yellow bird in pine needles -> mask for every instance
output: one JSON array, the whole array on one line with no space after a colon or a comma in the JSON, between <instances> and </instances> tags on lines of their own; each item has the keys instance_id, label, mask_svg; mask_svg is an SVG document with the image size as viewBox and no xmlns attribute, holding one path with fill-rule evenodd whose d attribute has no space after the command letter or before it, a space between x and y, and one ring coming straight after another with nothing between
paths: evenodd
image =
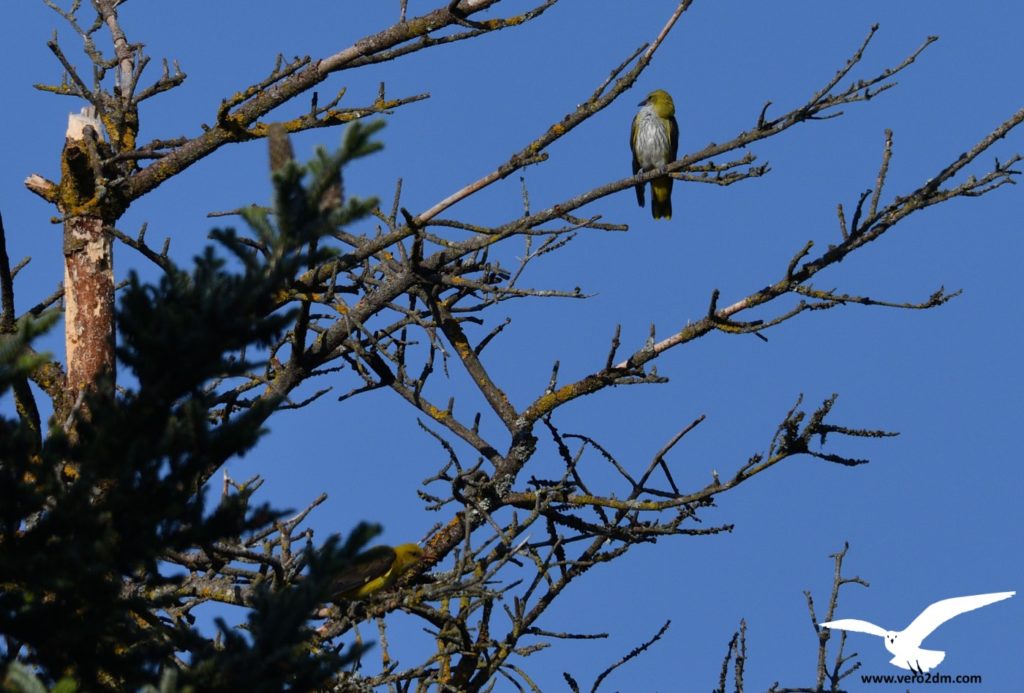
<instances>
[{"instance_id":1,"label":"yellow bird in pine needles","mask_svg":"<svg viewBox=\"0 0 1024 693\"><path fill-rule=\"evenodd\" d=\"M633 174L654 170L674 161L678 150L678 129L672 97L666 91L658 89L652 92L638 104L641 108L632 121L631 140ZM650 181L652 202L651 207L653 219L671 219L672 212L671 199L673 180L670 176L661 176ZM644 184L637 184L635 188L638 202L641 207L645 206Z\"/></svg>"},{"instance_id":2,"label":"yellow bird in pine needles","mask_svg":"<svg viewBox=\"0 0 1024 693\"><path fill-rule=\"evenodd\" d=\"M335 582L333 598L351 600L361 599L392 586L399 578L420 563L424 557L424 550L417 545L409 543L394 547L386 546L374 547L358 555L348 567L341 571Z\"/></svg>"}]
</instances>

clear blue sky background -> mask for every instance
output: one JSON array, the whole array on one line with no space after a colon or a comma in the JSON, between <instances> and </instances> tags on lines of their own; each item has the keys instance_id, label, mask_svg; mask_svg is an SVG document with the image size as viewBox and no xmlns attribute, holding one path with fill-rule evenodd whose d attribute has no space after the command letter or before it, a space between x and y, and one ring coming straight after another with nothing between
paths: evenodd
<instances>
[{"instance_id":1,"label":"clear blue sky background","mask_svg":"<svg viewBox=\"0 0 1024 693\"><path fill-rule=\"evenodd\" d=\"M732 535L664 540L587 574L538 624L552 630L609 631L608 640L561 643L523 663L543 690L564 690L562 670L586 682L672 619L664 640L606 682L608 691L711 690L727 643L742 617L748 621L747 690L813 684L816 641L801 591L809 588L824 606L833 571L829 554L851 542L845 571L872 584L846 589L839 614L901 629L926 605L941 598L1022 587L1022 311L1020 297L1022 190L1010 187L979 200L959 200L925 212L817 279L817 285L894 300L922 300L941 285L965 294L937 311L907 312L855 306L804 316L768 333L769 340L716 334L664 356L657 367L672 383L608 391L563 409L555 420L565 430L594 435L630 469L640 469L680 426L704 413L709 419L670 456L679 480L697 488L717 469L724 476L768 445L776 425L801 392L810 407L838 391L835 423L901 431L896 440L856 442L830 440L828 450L871 457L872 464L849 470L810 459L792 459L726 496L704 520L737 524ZM628 348L640 346L652 321L662 336L703 315L714 287L728 304L779 277L793 253L812 238L819 248L837 240L836 202L850 206L874 181L886 127L894 129L895 151L885 200L914 189L1022 106L1021 3L914 0L847 3L794 0L778 3L696 0L633 91L552 148L550 162L525 171L535 210L629 174L628 127L637 102L652 88L667 88L675 97L684 153L752 127L764 100L775 101L777 113L802 102L841 66L875 21L882 27L856 77L897 63L932 33L942 37L900 80L899 87L835 120L806 124L751 150L773 166L770 176L728 188L676 183L672 223L654 223L627 190L585 210L631 226L628 234L586 233L566 250L539 263L524 278L536 286L584 290L596 295L588 301L535 301L506 306L513 325L487 350L488 362L520 408L544 389L553 360L561 360L563 382L601 366L616 323ZM320 87L321 101L343 86L348 106L371 102L382 80L390 97L430 91L432 99L396 111L381 134L387 149L348 171L347 192L391 199L396 178L405 178L403 205L419 212L497 165L588 96L614 66L659 30L676 1L564 0L531 25L333 77ZM330 397L309 408L276 416L264 444L230 468L236 478L265 475L267 500L297 508L325 490L331 497L310 519L320 538L365 519L384 522L387 542L418 540L441 517L424 512L415 490L443 461L444 453L415 426L415 411L384 392L337 403ZM276 54L326 56L395 21L399 2L133 1L121 9L124 28L155 59L177 59L189 76L185 87L146 103L142 140L197 134L223 97L267 75ZM5 9L0 201L13 258L34 257L16 285L22 311L61 281L60 228L47 223L54 211L24 189L21 181L33 171L55 179L67 114L82 104L33 91L32 83L59 81L60 69L44 44L58 26L66 52L77 56L77 42L41 2L20 0ZM269 198L263 144L229 146L138 202L122 221L127 233L147 221L154 244L170 235L173 257L186 263L214 225L205 214ZM949 651L941 674L982 674L985 682L966 690L1009 691L1024 681L1024 595L943 625L924 645ZM446 214L470 221L495 224L521 214L519 183L515 176ZM869 673L894 673L880 639L856 634L850 640ZM300 158L340 140L340 131L321 130L295 138ZM116 257L119 276L146 263L123 246ZM991 151L1002 159L1024 148L1019 131ZM468 412L474 398L457 372L450 384ZM441 0L410 0L413 15ZM281 118L306 108L306 100L282 110ZM523 249L505 248L508 263Z\"/></svg>"}]
</instances>

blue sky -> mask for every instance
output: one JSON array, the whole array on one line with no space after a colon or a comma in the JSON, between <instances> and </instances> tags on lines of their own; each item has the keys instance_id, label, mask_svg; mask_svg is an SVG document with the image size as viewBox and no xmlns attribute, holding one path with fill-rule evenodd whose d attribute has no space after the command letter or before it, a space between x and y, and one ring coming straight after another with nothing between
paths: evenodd
<instances>
[{"instance_id":1,"label":"blue sky","mask_svg":"<svg viewBox=\"0 0 1024 693\"><path fill-rule=\"evenodd\" d=\"M1020 432L1024 410L1020 287L1022 192L1009 186L979 200L955 200L917 215L817 279L815 285L897 301L923 300L941 285L964 294L936 311L910 312L855 306L803 315L758 338L718 334L664 355L657 365L670 384L609 390L566 407L555 417L562 430L593 434L630 469L641 468L676 430L703 413L708 419L671 454L678 481L697 487L766 448L776 426L801 392L810 407L839 392L833 422L902 433L885 441L830 441L826 450L871 458L871 464L848 470L808 458L790 460L723 497L705 521L736 523L732 535L665 539L587 574L548 613L545 629L611 633L605 641L569 641L522 662L543 690L564 690L563 670L585 683L672 619L663 641L607 680L607 690L666 691L713 689L726 644L741 618L748 620L747 690L813 684L816 644L802 593L807 588L824 605L833 572L829 554L850 542L845 571L871 582L871 588L848 587L838 614L901 629L927 604L949 596L1019 589L1024 571ZM726 140L753 125L766 99L778 113L800 104L838 69L876 21L882 26L856 77L894 65L932 33L940 37L888 92L837 119L800 126L750 150L773 167L768 176L728 188L676 183L673 221L653 223L629 190L598 201L585 210L631 227L628 234L589 233L530 269L525 279L537 287L584 289L593 299L505 303L512 326L484 353L519 408L544 390L553 360L561 361L563 382L601 366L614 325L622 323L624 348L640 347L652 322L662 337L704 315L713 288L727 304L780 277L790 257L809 239L821 248L838 238L835 209L874 184L886 127L894 130L894 155L884 201L915 188L1021 107L1019 36L1024 10L1019 4L916 0L845 3L790 0L779 3L696 0L632 91L551 148L549 161L524 172L535 210L629 174L628 128L638 100L660 87L676 97L681 153ZM347 192L391 200L396 178L404 178L403 205L416 213L491 170L586 98L617 64L660 29L676 1L563 0L534 24L329 78L320 99L345 86L347 105L371 102L382 80L390 97L430 91L431 99L396 110L381 134L386 149L347 171ZM366 519L385 523L385 542L418 541L441 516L425 512L415 490L443 461L445 453L415 426L415 411L384 392L337 403L331 396L306 409L277 415L263 444L230 468L235 477L264 474L268 501L298 508L325 490L331 497L310 519L320 538ZM155 59L177 59L189 77L183 88L146 102L141 139L196 135L224 97L266 75L277 53L324 57L395 21L399 2L135 2L120 11L125 29ZM34 91L32 83L58 81L61 69L44 44L61 20L41 3L22 0L6 12L7 69L0 74L4 108L0 198L12 259L34 257L15 285L20 311L51 292L61 279L60 228L48 222L55 212L21 186L30 172L56 178L67 113L82 104ZM150 239L172 238L171 255L185 263L203 244L212 224L205 214L269 198L264 146L231 145L137 202L120 224L129 234L148 221ZM949 651L940 673L983 675L984 683L967 690L1011 690L1024 678L1023 596L947 622L924 646ZM500 223L521 214L520 183L515 175L445 214L476 223ZM849 641L869 673L895 673L879 639L854 634ZM341 131L319 130L294 138L300 159L339 141ZM1016 131L970 170L1024 149L1024 134ZM115 261L119 277L133 268L152 275L144 260L122 246ZM471 407L464 377L453 371L451 389ZM409 0L411 14L439 5L439 0ZM307 107L304 100L281 110L282 119ZM75 55L76 39L62 32L64 50ZM523 250L517 244L504 249L507 265Z\"/></svg>"}]
</instances>

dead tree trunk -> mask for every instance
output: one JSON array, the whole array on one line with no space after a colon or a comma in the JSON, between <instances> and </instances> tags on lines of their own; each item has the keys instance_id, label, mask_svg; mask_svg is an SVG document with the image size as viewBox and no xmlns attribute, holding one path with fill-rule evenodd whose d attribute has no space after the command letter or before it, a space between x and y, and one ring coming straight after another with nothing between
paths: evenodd
<instances>
[{"instance_id":1,"label":"dead tree trunk","mask_svg":"<svg viewBox=\"0 0 1024 693\"><path fill-rule=\"evenodd\" d=\"M64 213L64 251L65 263L64 286L67 371L66 392L72 402L84 391L101 386L112 390L114 383L114 349L115 343L113 261L111 236L104 231L105 224L101 211L104 192L101 185L100 150L103 145L99 121L84 112L69 117L66 143L62 153L61 206Z\"/></svg>"}]
</instances>

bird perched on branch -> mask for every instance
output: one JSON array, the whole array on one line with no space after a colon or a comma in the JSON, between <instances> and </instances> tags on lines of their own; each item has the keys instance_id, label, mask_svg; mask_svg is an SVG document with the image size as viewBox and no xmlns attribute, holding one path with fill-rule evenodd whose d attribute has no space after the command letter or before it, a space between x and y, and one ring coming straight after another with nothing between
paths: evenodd
<instances>
[{"instance_id":1,"label":"bird perched on branch","mask_svg":"<svg viewBox=\"0 0 1024 693\"><path fill-rule=\"evenodd\" d=\"M394 547L384 546L374 547L358 555L348 567L341 571L335 582L333 598L350 600L361 599L391 586L403 575L420 563L424 557L424 550L416 544L409 543Z\"/></svg>"},{"instance_id":2,"label":"bird perched on branch","mask_svg":"<svg viewBox=\"0 0 1024 693\"><path fill-rule=\"evenodd\" d=\"M633 174L657 169L676 160L678 148L678 129L672 97L665 90L652 91L640 104L641 108L632 121L631 140ZM651 207L653 219L670 219L672 214L671 197L673 179L667 175L650 180L652 202ZM635 188L638 202L641 207L645 206L644 184L637 184Z\"/></svg>"}]
</instances>

